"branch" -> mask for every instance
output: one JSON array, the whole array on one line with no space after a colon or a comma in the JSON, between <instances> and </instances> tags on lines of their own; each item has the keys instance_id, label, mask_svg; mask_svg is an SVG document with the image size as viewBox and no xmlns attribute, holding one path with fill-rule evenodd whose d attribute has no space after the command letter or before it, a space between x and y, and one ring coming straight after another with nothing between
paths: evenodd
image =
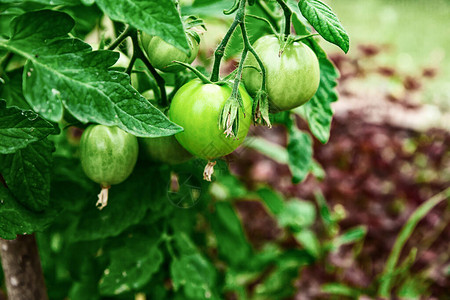
<instances>
[{"instance_id":1,"label":"branch","mask_svg":"<svg viewBox=\"0 0 450 300\"><path fill-rule=\"evenodd\" d=\"M6 240L0 239L0 249L2 263L9 300L48 300L46 288L41 266L36 240L34 235L18 235L15 240Z\"/></svg>"},{"instance_id":2,"label":"branch","mask_svg":"<svg viewBox=\"0 0 450 300\"><path fill-rule=\"evenodd\" d=\"M291 17L292 13L290 9L283 0L277 0L278 4L280 5L283 10L285 18L285 29L284 31L285 39L290 35L291 31Z\"/></svg>"},{"instance_id":3,"label":"branch","mask_svg":"<svg viewBox=\"0 0 450 300\"><path fill-rule=\"evenodd\" d=\"M130 34L132 39L133 47L133 55L127 70L130 69L131 72L132 66L133 58L138 58L143 61L146 66L156 81L160 91L160 103L164 106L168 106L168 101L166 92L165 87L165 81L152 65L140 47L137 35L137 30L133 30Z\"/></svg>"},{"instance_id":4,"label":"branch","mask_svg":"<svg viewBox=\"0 0 450 300\"><path fill-rule=\"evenodd\" d=\"M210 80L213 82L217 82L219 79L220 66L221 60L224 55L226 46L232 34L238 25L243 22L245 13L245 6L246 0L240 0L239 5L238 12L237 10L236 16L228 31L215 51L215 56L213 68Z\"/></svg>"},{"instance_id":5,"label":"branch","mask_svg":"<svg viewBox=\"0 0 450 300\"><path fill-rule=\"evenodd\" d=\"M107 50L113 50L121 44L127 37L131 35L132 30L130 26L127 25L124 30L115 41L112 42L107 48Z\"/></svg>"}]
</instances>

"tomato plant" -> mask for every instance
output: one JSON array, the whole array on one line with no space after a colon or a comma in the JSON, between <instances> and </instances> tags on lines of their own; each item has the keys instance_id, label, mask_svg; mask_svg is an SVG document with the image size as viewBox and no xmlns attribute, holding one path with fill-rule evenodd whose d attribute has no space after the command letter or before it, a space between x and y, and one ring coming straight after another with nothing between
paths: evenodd
<instances>
[{"instance_id":1,"label":"tomato plant","mask_svg":"<svg viewBox=\"0 0 450 300\"><path fill-rule=\"evenodd\" d=\"M241 299L282 299L294 295L293 283L300 267L317 256L310 248L293 250L295 255L283 253L283 243L277 241L267 247L256 248L248 241L232 202L236 198L251 198L266 203L282 228L311 236L315 207L298 199L287 201L266 186L248 190L230 170L222 158L242 145L248 148L254 138L246 137L254 123L287 127L286 147L277 147L280 162L287 165L294 183L302 181L315 168L311 134L297 127L296 111L270 115L269 107L286 110L304 103L304 118L314 136L322 142L328 141L332 114L329 104L338 98L335 90L338 74L316 38L310 36L314 29L326 40L348 51L348 36L331 8L316 0L295 1L199 0L182 2L171 0L96 0L2 1L0 19L0 203L0 238L5 284L0 286L0 299L4 285L11 300L53 299L222 299L236 295ZM204 45L214 45L199 50L200 37L207 26L198 16L206 17L216 24L224 24L228 29L219 31ZM99 196L100 209L106 204L108 187L115 184L108 206L100 211L93 206L99 183L103 189ZM67 139L69 129L78 132L89 125L78 144ZM27 272L19 271L25 258L33 260ZM209 181L215 164L218 171L212 183L201 180L202 176ZM306 74L287 68L302 65ZM143 151L138 155L137 137L142 141ZM281 58L272 55L285 45ZM144 158L146 154L161 163L155 164ZM317 56L320 72L311 63ZM278 59L283 65L271 64ZM272 152L272 146L261 151Z\"/></svg>"},{"instance_id":2,"label":"tomato plant","mask_svg":"<svg viewBox=\"0 0 450 300\"><path fill-rule=\"evenodd\" d=\"M264 36L257 40L253 46L263 63L266 69L266 77L270 111L285 111L303 105L312 98L318 89L320 78L320 74L319 63L315 53L307 46L300 41L296 42L292 41L285 45L276 36ZM261 74L257 71L258 63L253 55L250 55L245 64L246 69L243 72L243 79L245 86L251 95L255 95L259 89L262 81Z\"/></svg>"}]
</instances>

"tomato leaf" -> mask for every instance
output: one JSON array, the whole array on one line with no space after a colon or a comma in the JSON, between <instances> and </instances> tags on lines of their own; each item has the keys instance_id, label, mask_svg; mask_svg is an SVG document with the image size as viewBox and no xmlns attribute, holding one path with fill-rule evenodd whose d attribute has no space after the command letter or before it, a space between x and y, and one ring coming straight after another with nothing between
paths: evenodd
<instances>
[{"instance_id":1,"label":"tomato leaf","mask_svg":"<svg viewBox=\"0 0 450 300\"><path fill-rule=\"evenodd\" d=\"M317 31L324 39L338 46L346 53L348 52L349 48L349 39L348 35L339 20L335 13L331 9L331 8L324 3L318 0L303 0L298 3L300 10L303 15L308 21Z\"/></svg>"},{"instance_id":2,"label":"tomato leaf","mask_svg":"<svg viewBox=\"0 0 450 300\"><path fill-rule=\"evenodd\" d=\"M10 107L11 106L15 106L20 109L25 110L30 110L31 108L27 102L23 95L22 88L22 80L23 68L19 68L15 70L10 72L9 72L4 84L0 85L0 99L6 99L6 106Z\"/></svg>"},{"instance_id":3,"label":"tomato leaf","mask_svg":"<svg viewBox=\"0 0 450 300\"><path fill-rule=\"evenodd\" d=\"M33 212L27 209L15 200L14 197L7 188L0 184L0 237L4 239L15 239L18 234L30 234L38 230L44 229L55 217L54 211L51 211L43 213L39 213Z\"/></svg>"},{"instance_id":4,"label":"tomato leaf","mask_svg":"<svg viewBox=\"0 0 450 300\"><path fill-rule=\"evenodd\" d=\"M109 191L109 195L108 206L101 211L96 208L97 194L100 190L100 185L93 193L89 190L88 198L84 199L85 206L80 209L83 211L82 215L77 217L77 221L73 226L74 233L72 237L74 241L89 241L119 235L130 226L139 223L144 217L149 210L157 211L162 207L170 205L167 195L169 176L168 171L163 171L157 167L149 168L145 166L141 166L138 162L131 176L124 182L118 185L112 186ZM79 215L80 211L75 213Z\"/></svg>"},{"instance_id":5,"label":"tomato leaf","mask_svg":"<svg viewBox=\"0 0 450 300\"><path fill-rule=\"evenodd\" d=\"M328 141L330 134L330 130L333 113L331 107L331 103L338 100L338 96L335 90L339 74L332 63L326 58L320 58L319 60L321 76L318 90L311 100L303 106L300 110L303 110L310 129L313 134L321 143L325 143Z\"/></svg>"},{"instance_id":6,"label":"tomato leaf","mask_svg":"<svg viewBox=\"0 0 450 300\"><path fill-rule=\"evenodd\" d=\"M170 268L171 277L174 289L176 291L182 288L184 289L185 299L205 300L210 299L219 299L215 290L216 277L216 273L213 265L200 254L188 237L183 234L179 234L175 236L178 252L182 253L179 258L174 258L171 263Z\"/></svg>"},{"instance_id":7,"label":"tomato leaf","mask_svg":"<svg viewBox=\"0 0 450 300\"><path fill-rule=\"evenodd\" d=\"M298 183L304 180L308 174L311 169L313 149L312 148L312 140L308 133L300 131L296 126L294 122L289 128L289 136L287 148L289 164L288 165L291 171L292 175L292 183Z\"/></svg>"},{"instance_id":8,"label":"tomato leaf","mask_svg":"<svg viewBox=\"0 0 450 300\"><path fill-rule=\"evenodd\" d=\"M126 23L153 36L158 36L168 43L173 45L188 54L190 50L182 22L173 0L96 0L97 5L113 20Z\"/></svg>"},{"instance_id":9,"label":"tomato leaf","mask_svg":"<svg viewBox=\"0 0 450 300\"><path fill-rule=\"evenodd\" d=\"M163 256L158 247L159 243L159 233L154 233L150 231L145 234L141 233L137 233L123 237L121 246L117 249L111 250L110 257L111 261L109 265L105 270L99 284L100 293L103 295L116 295L139 289L149 282L153 275L159 268L163 260Z\"/></svg>"},{"instance_id":10,"label":"tomato leaf","mask_svg":"<svg viewBox=\"0 0 450 300\"><path fill-rule=\"evenodd\" d=\"M3 47L28 59L24 69L23 78L23 91L26 99L33 109L47 119L57 122L63 117L64 108L80 121L84 123L93 122L111 126L115 125L128 132L138 136L152 137L172 135L183 129L170 121L158 109L154 107L130 85L130 79L127 74L107 69L117 61L119 53L110 51L92 51L90 46L77 39L68 38L67 34L73 27L74 21L69 15L56 11L44 10L24 14L12 20L12 38L8 41L0 40L0 48Z\"/></svg>"},{"instance_id":11,"label":"tomato leaf","mask_svg":"<svg viewBox=\"0 0 450 300\"><path fill-rule=\"evenodd\" d=\"M237 216L233 208L229 202L218 202L215 206L215 213L211 215L210 222L217 240L219 255L232 265L237 265L244 262L251 255L251 247L246 238L240 220Z\"/></svg>"},{"instance_id":12,"label":"tomato leaf","mask_svg":"<svg viewBox=\"0 0 450 300\"><path fill-rule=\"evenodd\" d=\"M0 99L0 154L10 154L24 148L31 143L35 142L44 138L50 134L55 133L56 131L53 125L40 117L35 113L31 111L26 111L13 107L6 108L6 102Z\"/></svg>"},{"instance_id":13,"label":"tomato leaf","mask_svg":"<svg viewBox=\"0 0 450 300\"><path fill-rule=\"evenodd\" d=\"M47 140L42 140L29 144L26 148L19 150L13 154L0 156L0 169L8 187L17 200L23 205L29 209L36 211L42 211L48 206L50 199L50 176L52 161L52 153L54 149L53 143Z\"/></svg>"}]
</instances>

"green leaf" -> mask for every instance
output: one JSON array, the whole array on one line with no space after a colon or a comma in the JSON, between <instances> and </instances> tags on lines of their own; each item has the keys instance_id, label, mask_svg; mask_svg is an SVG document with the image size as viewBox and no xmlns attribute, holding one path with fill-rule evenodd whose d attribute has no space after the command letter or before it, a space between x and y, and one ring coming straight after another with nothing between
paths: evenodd
<instances>
[{"instance_id":1,"label":"green leaf","mask_svg":"<svg viewBox=\"0 0 450 300\"><path fill-rule=\"evenodd\" d=\"M233 208L229 202L218 202L215 206L215 213L211 215L210 222L217 240L219 255L227 261L231 265L237 265L244 262L251 255L251 247L246 238L240 220L237 216Z\"/></svg>"},{"instance_id":2,"label":"green leaf","mask_svg":"<svg viewBox=\"0 0 450 300\"><path fill-rule=\"evenodd\" d=\"M298 3L300 10L304 16L308 21L317 31L324 39L338 46L346 53L348 52L349 48L349 39L348 35L335 14L331 9L331 8L324 3L318 0L303 0Z\"/></svg>"},{"instance_id":3,"label":"green leaf","mask_svg":"<svg viewBox=\"0 0 450 300\"><path fill-rule=\"evenodd\" d=\"M275 191L268 188L262 188L257 191L257 192L260 197L266 205L268 207L269 211L275 215L277 215L283 211L284 207L284 201L281 195Z\"/></svg>"},{"instance_id":4,"label":"green leaf","mask_svg":"<svg viewBox=\"0 0 450 300\"><path fill-rule=\"evenodd\" d=\"M293 178L292 179L293 183L298 183L304 180L308 174L311 169L312 161L312 140L308 133L300 131L296 126L294 121L288 129L289 135L287 149L288 153L289 167L292 173Z\"/></svg>"},{"instance_id":5,"label":"green leaf","mask_svg":"<svg viewBox=\"0 0 450 300\"><path fill-rule=\"evenodd\" d=\"M189 48L186 36L180 16L176 8L173 0L123 0L119 1L115 0L96 0L97 5L113 20L126 23L153 36L158 36L168 43L173 45L188 54Z\"/></svg>"},{"instance_id":6,"label":"green leaf","mask_svg":"<svg viewBox=\"0 0 450 300\"><path fill-rule=\"evenodd\" d=\"M315 220L316 216L316 212L315 207L311 202L304 201L297 199L293 199L285 203L284 208L277 217L279 224L284 227L291 227L294 231L298 231L313 224Z\"/></svg>"},{"instance_id":7,"label":"green leaf","mask_svg":"<svg viewBox=\"0 0 450 300\"><path fill-rule=\"evenodd\" d=\"M25 110L29 110L31 108L24 97L22 89L22 80L23 68L19 68L15 70L7 73L8 76L5 80L5 84L0 85L0 99L6 99L6 106L10 107L11 106L15 106L20 109Z\"/></svg>"},{"instance_id":8,"label":"green leaf","mask_svg":"<svg viewBox=\"0 0 450 300\"><path fill-rule=\"evenodd\" d=\"M24 148L31 143L38 141L55 132L53 125L40 117L35 113L31 111L24 111L14 107L6 108L6 102L0 99L0 154L10 154Z\"/></svg>"},{"instance_id":9,"label":"green leaf","mask_svg":"<svg viewBox=\"0 0 450 300\"><path fill-rule=\"evenodd\" d=\"M118 185L112 186L109 191L108 205L101 212L94 206L97 199L96 193L100 192L100 185L97 191L89 193L89 198L85 199L78 199L85 204L81 212L76 212L78 216L76 223L72 225L73 227L73 233L71 237L74 241L83 241L101 239L112 236L116 236L132 225L139 223L144 217L148 210L157 211L162 207L171 205L167 197L167 193L169 181L169 175L167 170L163 171L158 167L154 166L150 168L144 164L140 164L139 160L131 176L124 182ZM153 180L150 178L156 178L159 180Z\"/></svg>"},{"instance_id":10,"label":"green leaf","mask_svg":"<svg viewBox=\"0 0 450 300\"><path fill-rule=\"evenodd\" d=\"M326 293L331 295L335 295L351 297L354 299L360 298L359 297L361 293L358 289L352 288L340 283L326 283L328 284L323 284L321 287L321 292Z\"/></svg>"},{"instance_id":11,"label":"green leaf","mask_svg":"<svg viewBox=\"0 0 450 300\"><path fill-rule=\"evenodd\" d=\"M48 206L50 199L50 182L51 166L53 161L52 156L54 149L53 143L47 140L42 140L29 144L26 148L19 150L13 154L8 154L0 157L0 169L8 187L17 200L23 205L29 209L36 211L42 211Z\"/></svg>"},{"instance_id":12,"label":"green leaf","mask_svg":"<svg viewBox=\"0 0 450 300\"><path fill-rule=\"evenodd\" d=\"M30 234L36 231L42 230L54 219L55 215L54 211L42 213L38 213L30 211L16 201L11 193L4 186L0 184L0 238L7 239L15 239L18 234Z\"/></svg>"},{"instance_id":13,"label":"green leaf","mask_svg":"<svg viewBox=\"0 0 450 300\"><path fill-rule=\"evenodd\" d=\"M320 70L320 84L316 93L310 101L305 104L302 108L306 117L310 129L313 134L320 142L325 143L329 140L331 123L333 112L331 108L331 103L338 100L338 96L335 90L337 83L337 79L339 76L338 72L330 61L326 58L319 58Z\"/></svg>"},{"instance_id":14,"label":"green leaf","mask_svg":"<svg viewBox=\"0 0 450 300\"><path fill-rule=\"evenodd\" d=\"M380 281L380 285L378 291L378 295L382 297L389 297L393 278L393 274L395 273L395 268L400 257L401 251L403 247L413 232L418 223L438 204L445 200L449 201L450 197L450 188L448 188L429 199L418 207L411 215L401 230L397 238L386 262Z\"/></svg>"},{"instance_id":15,"label":"green leaf","mask_svg":"<svg viewBox=\"0 0 450 300\"><path fill-rule=\"evenodd\" d=\"M80 4L80 1L78 0L27 0L27 2L33 2L42 4L47 5L59 6L60 5L76 5ZM23 1L17 0L0 0L0 3L19 3Z\"/></svg>"},{"instance_id":16,"label":"green leaf","mask_svg":"<svg viewBox=\"0 0 450 300\"><path fill-rule=\"evenodd\" d=\"M318 258L320 256L321 246L320 248L320 243L317 237L313 231L308 229L302 229L302 230L296 233L294 233L294 237L314 258Z\"/></svg>"},{"instance_id":17,"label":"green leaf","mask_svg":"<svg viewBox=\"0 0 450 300\"><path fill-rule=\"evenodd\" d=\"M286 149L278 144L269 141L261 137L254 136L256 137L247 137L244 141L244 145L249 148L256 150L261 153L279 163L288 164L288 153Z\"/></svg>"},{"instance_id":18,"label":"green leaf","mask_svg":"<svg viewBox=\"0 0 450 300\"><path fill-rule=\"evenodd\" d=\"M213 265L200 254L189 237L182 233L178 233L174 238L180 256L173 259L170 266L170 270L173 286L175 291L179 290L183 287L186 298L195 300L208 299L219 299L215 290L216 280L216 273Z\"/></svg>"},{"instance_id":19,"label":"green leaf","mask_svg":"<svg viewBox=\"0 0 450 300\"><path fill-rule=\"evenodd\" d=\"M155 272L157 272L163 260L163 256L158 247L159 243L159 237L157 232L150 231L145 234L141 233L133 233L122 239L122 244L119 248L112 250L110 254L111 262L105 270L99 285L100 291L102 295L116 295L139 289L149 282Z\"/></svg>"},{"instance_id":20,"label":"green leaf","mask_svg":"<svg viewBox=\"0 0 450 300\"><path fill-rule=\"evenodd\" d=\"M342 234L336 237L332 242L332 249L337 249L342 245L354 243L362 240L365 236L367 232L367 228L364 226L358 226L348 230Z\"/></svg>"},{"instance_id":21,"label":"green leaf","mask_svg":"<svg viewBox=\"0 0 450 300\"><path fill-rule=\"evenodd\" d=\"M128 75L119 71L108 70L117 60L119 56L118 52L106 51L91 51L91 47L78 39L68 38L67 33L73 28L74 20L67 14L55 11L44 10L24 14L12 20L12 38L8 41L0 40L0 46L18 54L28 59L24 69L23 78L23 84L24 96L33 109L47 119L57 122L63 117L64 108L80 121L84 123L91 122L112 126L116 125L122 129L137 136L151 137L172 135L182 130L179 126L169 121L162 112L153 106L130 85L130 79Z\"/></svg>"}]
</instances>

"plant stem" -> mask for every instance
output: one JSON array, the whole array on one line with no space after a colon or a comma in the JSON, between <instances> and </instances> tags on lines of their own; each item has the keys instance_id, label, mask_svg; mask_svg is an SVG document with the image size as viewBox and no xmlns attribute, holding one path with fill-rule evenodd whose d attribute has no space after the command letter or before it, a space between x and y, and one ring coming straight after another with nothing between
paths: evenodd
<instances>
[{"instance_id":1,"label":"plant stem","mask_svg":"<svg viewBox=\"0 0 450 300\"><path fill-rule=\"evenodd\" d=\"M275 15L266 4L260 0L257 0L256 4L261 8L259 9L263 10L263 11L267 17L267 18L276 30L278 33L279 28L278 21L278 16Z\"/></svg>"},{"instance_id":2,"label":"plant stem","mask_svg":"<svg viewBox=\"0 0 450 300\"><path fill-rule=\"evenodd\" d=\"M124 30L115 41L112 42L107 48L107 50L113 50L117 47L130 35L132 31L131 27L127 25Z\"/></svg>"},{"instance_id":3,"label":"plant stem","mask_svg":"<svg viewBox=\"0 0 450 300\"><path fill-rule=\"evenodd\" d=\"M442 201L450 198L450 187L448 188L429 199L417 208L412 214L400 232L396 240L389 256L386 262L380 281L380 286L378 290L378 296L385 298L389 298L391 289L391 285L394 275L394 271L404 245L421 219L423 219L428 212Z\"/></svg>"},{"instance_id":4,"label":"plant stem","mask_svg":"<svg viewBox=\"0 0 450 300\"><path fill-rule=\"evenodd\" d=\"M48 298L37 246L36 240L34 235L18 235L15 240L6 240L0 239L0 249L2 263L9 300L47 300Z\"/></svg>"},{"instance_id":5,"label":"plant stem","mask_svg":"<svg viewBox=\"0 0 450 300\"><path fill-rule=\"evenodd\" d=\"M217 82L219 80L220 66L221 60L224 55L226 46L232 34L238 25L243 22L245 13L245 8L246 0L240 0L239 7L236 14L235 18L228 31L215 51L215 56L213 68L210 80L213 82Z\"/></svg>"},{"instance_id":6,"label":"plant stem","mask_svg":"<svg viewBox=\"0 0 450 300\"><path fill-rule=\"evenodd\" d=\"M285 31L284 29L285 40L290 35L291 31L291 17L292 13L290 9L283 0L277 0L277 1L283 10L285 18Z\"/></svg>"},{"instance_id":7,"label":"plant stem","mask_svg":"<svg viewBox=\"0 0 450 300\"><path fill-rule=\"evenodd\" d=\"M165 87L165 81L152 65L142 50L141 50L137 36L137 30L132 30L130 34L132 39L133 47L133 51L132 62L134 58L138 58L143 61L146 66L156 81L160 91L160 104L164 106L168 106L168 101L166 92ZM130 64L127 69L133 66L132 65L130 60Z\"/></svg>"}]
</instances>

